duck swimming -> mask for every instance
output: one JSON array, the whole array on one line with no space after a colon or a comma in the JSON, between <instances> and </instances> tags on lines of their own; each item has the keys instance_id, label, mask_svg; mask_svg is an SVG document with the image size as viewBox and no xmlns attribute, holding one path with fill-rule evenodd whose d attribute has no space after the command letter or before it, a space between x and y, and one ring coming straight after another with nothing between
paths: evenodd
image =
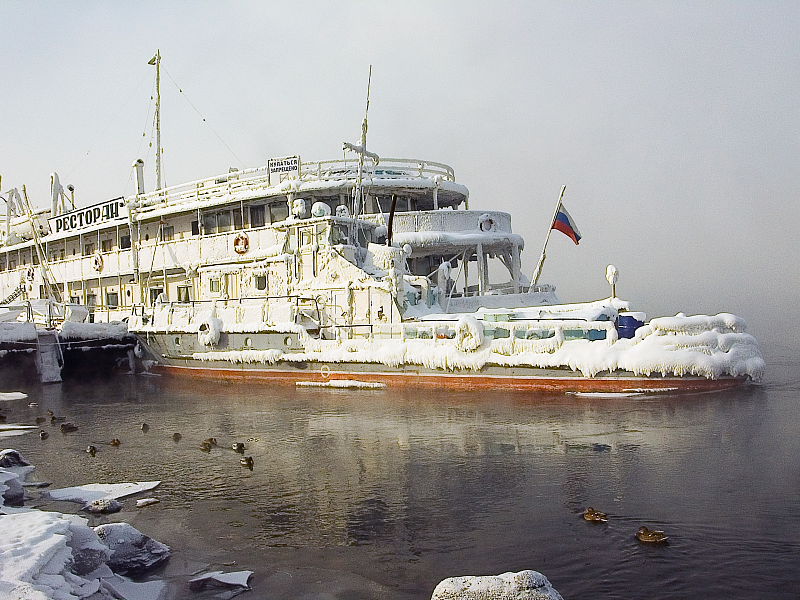
<instances>
[{"instance_id":1,"label":"duck swimming","mask_svg":"<svg viewBox=\"0 0 800 600\"><path fill-rule=\"evenodd\" d=\"M93 445L88 445L85 451L93 457L95 456L97 452L97 448Z\"/></svg>"},{"instance_id":2,"label":"duck swimming","mask_svg":"<svg viewBox=\"0 0 800 600\"><path fill-rule=\"evenodd\" d=\"M118 438L114 438L110 441L110 445L113 446L117 447L121 445L121 440L118 439Z\"/></svg>"},{"instance_id":3,"label":"duck swimming","mask_svg":"<svg viewBox=\"0 0 800 600\"><path fill-rule=\"evenodd\" d=\"M240 463L241 465L246 467L250 470L252 471L253 470L254 462L252 456L247 456L249 457L244 457L240 459Z\"/></svg>"},{"instance_id":4,"label":"duck swimming","mask_svg":"<svg viewBox=\"0 0 800 600\"><path fill-rule=\"evenodd\" d=\"M40 430L39 435L40 439L43 440L47 439L49 437L49 433L43 430Z\"/></svg>"},{"instance_id":5,"label":"duck swimming","mask_svg":"<svg viewBox=\"0 0 800 600\"><path fill-rule=\"evenodd\" d=\"M641 526L636 533L636 537L639 541L647 543L662 543L668 541L668 536L665 535L664 531L658 530L651 530L645 526Z\"/></svg>"},{"instance_id":6,"label":"duck swimming","mask_svg":"<svg viewBox=\"0 0 800 600\"><path fill-rule=\"evenodd\" d=\"M212 446L217 446L217 439L213 437L212 437L205 439L203 443L206 443Z\"/></svg>"},{"instance_id":7,"label":"duck swimming","mask_svg":"<svg viewBox=\"0 0 800 600\"><path fill-rule=\"evenodd\" d=\"M241 442L237 442L232 445L232 449L236 452L242 454L244 453L245 449L245 444Z\"/></svg>"},{"instance_id":8,"label":"duck swimming","mask_svg":"<svg viewBox=\"0 0 800 600\"><path fill-rule=\"evenodd\" d=\"M40 417L36 417L35 422L37 424L41 424L45 422L47 418L43 417L39 416Z\"/></svg>"},{"instance_id":9,"label":"duck swimming","mask_svg":"<svg viewBox=\"0 0 800 600\"><path fill-rule=\"evenodd\" d=\"M62 423L60 427L61 432L63 433L67 433L76 431L79 427L70 422L67 423Z\"/></svg>"},{"instance_id":10,"label":"duck swimming","mask_svg":"<svg viewBox=\"0 0 800 600\"><path fill-rule=\"evenodd\" d=\"M606 513L598 511L591 507L588 507L582 514L583 518L587 521L594 522L602 522L604 523L608 521Z\"/></svg>"},{"instance_id":11,"label":"duck swimming","mask_svg":"<svg viewBox=\"0 0 800 600\"><path fill-rule=\"evenodd\" d=\"M181 434L176 432L177 433L173 433L172 437L173 441L178 442L182 439L182 435Z\"/></svg>"},{"instance_id":12,"label":"duck swimming","mask_svg":"<svg viewBox=\"0 0 800 600\"><path fill-rule=\"evenodd\" d=\"M149 430L149 426L147 423L143 423L141 426L141 430L143 433L147 433Z\"/></svg>"},{"instance_id":13,"label":"duck swimming","mask_svg":"<svg viewBox=\"0 0 800 600\"><path fill-rule=\"evenodd\" d=\"M205 441L201 443L200 448L202 451L206 452L210 452L212 447L212 446L209 442Z\"/></svg>"}]
</instances>

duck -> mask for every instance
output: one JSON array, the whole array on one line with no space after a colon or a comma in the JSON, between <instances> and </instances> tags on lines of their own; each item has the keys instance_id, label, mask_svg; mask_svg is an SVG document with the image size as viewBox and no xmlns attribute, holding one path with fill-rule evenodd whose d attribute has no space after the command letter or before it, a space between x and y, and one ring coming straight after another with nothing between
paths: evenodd
<instances>
[{"instance_id":1,"label":"duck","mask_svg":"<svg viewBox=\"0 0 800 600\"><path fill-rule=\"evenodd\" d=\"M97 452L97 448L93 445L88 445L85 451L93 457L95 456Z\"/></svg>"},{"instance_id":2,"label":"duck","mask_svg":"<svg viewBox=\"0 0 800 600\"><path fill-rule=\"evenodd\" d=\"M40 439L43 440L47 439L49 437L49 433L43 430L40 430L39 435Z\"/></svg>"},{"instance_id":3,"label":"duck","mask_svg":"<svg viewBox=\"0 0 800 600\"><path fill-rule=\"evenodd\" d=\"M583 518L587 521L594 522L602 522L604 523L608 521L607 514L596 510L592 507L588 507L582 514Z\"/></svg>"},{"instance_id":4,"label":"duck","mask_svg":"<svg viewBox=\"0 0 800 600\"><path fill-rule=\"evenodd\" d=\"M245 449L245 444L241 442L237 442L233 444L232 445L232 449L236 452L242 454L244 453Z\"/></svg>"},{"instance_id":5,"label":"duck","mask_svg":"<svg viewBox=\"0 0 800 600\"><path fill-rule=\"evenodd\" d=\"M146 423L142 423L141 427L141 431L146 434L149 430L149 425Z\"/></svg>"},{"instance_id":6,"label":"duck","mask_svg":"<svg viewBox=\"0 0 800 600\"><path fill-rule=\"evenodd\" d=\"M46 420L46 418L41 416L35 418L35 422L37 425L40 424L44 423Z\"/></svg>"},{"instance_id":7,"label":"duck","mask_svg":"<svg viewBox=\"0 0 800 600\"><path fill-rule=\"evenodd\" d=\"M647 543L661 543L665 542L669 539L662 530L651 530L645 526L641 526L636 533L636 537L639 541Z\"/></svg>"},{"instance_id":8,"label":"duck","mask_svg":"<svg viewBox=\"0 0 800 600\"><path fill-rule=\"evenodd\" d=\"M61 432L63 433L67 433L76 431L79 427L70 422L66 422L68 423L62 423L60 427Z\"/></svg>"},{"instance_id":9,"label":"duck","mask_svg":"<svg viewBox=\"0 0 800 600\"><path fill-rule=\"evenodd\" d=\"M209 437L211 438L208 438L202 442L213 446L217 446L217 439L213 437Z\"/></svg>"},{"instance_id":10,"label":"duck","mask_svg":"<svg viewBox=\"0 0 800 600\"><path fill-rule=\"evenodd\" d=\"M200 444L200 449L205 452L210 452L212 447L212 445L206 441L205 441Z\"/></svg>"},{"instance_id":11,"label":"duck","mask_svg":"<svg viewBox=\"0 0 800 600\"><path fill-rule=\"evenodd\" d=\"M182 439L182 435L180 433L176 432L177 433L173 433L172 438L174 442L178 442Z\"/></svg>"},{"instance_id":12,"label":"duck","mask_svg":"<svg viewBox=\"0 0 800 600\"><path fill-rule=\"evenodd\" d=\"M122 441L117 438L113 438L110 442L110 445L116 447L120 446Z\"/></svg>"},{"instance_id":13,"label":"duck","mask_svg":"<svg viewBox=\"0 0 800 600\"><path fill-rule=\"evenodd\" d=\"M57 416L53 415L52 417L51 415L51 424L55 424L57 422L62 422L66 421L66 417L64 416Z\"/></svg>"},{"instance_id":14,"label":"duck","mask_svg":"<svg viewBox=\"0 0 800 600\"><path fill-rule=\"evenodd\" d=\"M46 411L48 416L52 417L55 416L53 411L50 409L49 409Z\"/></svg>"},{"instance_id":15,"label":"duck","mask_svg":"<svg viewBox=\"0 0 800 600\"><path fill-rule=\"evenodd\" d=\"M249 457L244 457L240 459L240 463L241 465L246 467L250 470L252 471L253 470L254 462L252 456L247 456Z\"/></svg>"}]
</instances>

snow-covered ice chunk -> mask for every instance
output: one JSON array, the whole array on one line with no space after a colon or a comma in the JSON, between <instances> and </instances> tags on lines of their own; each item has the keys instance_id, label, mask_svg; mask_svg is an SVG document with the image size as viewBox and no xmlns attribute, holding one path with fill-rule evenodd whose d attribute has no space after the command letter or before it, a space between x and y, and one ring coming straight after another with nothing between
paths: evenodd
<instances>
[{"instance_id":1,"label":"snow-covered ice chunk","mask_svg":"<svg viewBox=\"0 0 800 600\"><path fill-rule=\"evenodd\" d=\"M0 504L4 504L10 506L22 506L24 495L23 487L18 474L5 469L0 468Z\"/></svg>"},{"instance_id":2,"label":"snow-covered ice chunk","mask_svg":"<svg viewBox=\"0 0 800 600\"><path fill-rule=\"evenodd\" d=\"M0 424L0 438L11 437L27 434L39 429L39 427L19 424Z\"/></svg>"},{"instance_id":3,"label":"snow-covered ice chunk","mask_svg":"<svg viewBox=\"0 0 800 600\"><path fill-rule=\"evenodd\" d=\"M86 504L81 510L94 514L110 514L118 512L122 509L123 505L118 501L114 499L99 499Z\"/></svg>"},{"instance_id":4,"label":"snow-covered ice chunk","mask_svg":"<svg viewBox=\"0 0 800 600\"><path fill-rule=\"evenodd\" d=\"M114 598L119 598L123 600L158 600L163 597L166 590L166 582L160 581L135 582L125 577L118 575L113 575L110 577L103 578L101 585L103 589L108 591L112 594Z\"/></svg>"},{"instance_id":5,"label":"snow-covered ice chunk","mask_svg":"<svg viewBox=\"0 0 800 600\"><path fill-rule=\"evenodd\" d=\"M110 339L121 340L128 336L128 328L127 323L118 322L102 323L81 323L69 321L65 321L62 326L59 338L71 340L74 339L86 340L103 339Z\"/></svg>"},{"instance_id":6,"label":"snow-covered ice chunk","mask_svg":"<svg viewBox=\"0 0 800 600\"><path fill-rule=\"evenodd\" d=\"M206 573L194 578L189 581L189 588L194 591L198 591L208 588L234 588L239 587L245 589L251 589L248 583L254 572L246 570L244 571L230 572L214 571Z\"/></svg>"},{"instance_id":7,"label":"snow-covered ice chunk","mask_svg":"<svg viewBox=\"0 0 800 600\"><path fill-rule=\"evenodd\" d=\"M431 600L563 600L562 596L554 589L547 578L541 573L531 570L526 570L518 572L509 572L494 576L468 576L448 578L439 583L434 590Z\"/></svg>"},{"instance_id":8,"label":"snow-covered ice chunk","mask_svg":"<svg viewBox=\"0 0 800 600\"><path fill-rule=\"evenodd\" d=\"M374 382L370 382L342 379L336 379L322 382L312 381L297 381L295 385L298 387L315 387L330 388L353 389L382 389L387 387L386 383Z\"/></svg>"},{"instance_id":9,"label":"snow-covered ice chunk","mask_svg":"<svg viewBox=\"0 0 800 600\"><path fill-rule=\"evenodd\" d=\"M160 500L156 498L143 498L136 501L136 507L138 508L145 507L150 505L155 504L160 502Z\"/></svg>"},{"instance_id":10,"label":"snow-covered ice chunk","mask_svg":"<svg viewBox=\"0 0 800 600\"><path fill-rule=\"evenodd\" d=\"M117 499L152 489L159 485L161 481L151 481L147 482L140 482L109 484L88 484L80 486L56 489L48 492L50 497L56 500L61 500L79 502L87 504L96 500L107 499Z\"/></svg>"},{"instance_id":11,"label":"snow-covered ice chunk","mask_svg":"<svg viewBox=\"0 0 800 600\"><path fill-rule=\"evenodd\" d=\"M126 523L111 523L95 527L95 531L103 542L109 547L112 553L107 563L109 567L116 572L125 575L133 575L142 573L160 564L168 559L171 553L169 547L143 534L132 526Z\"/></svg>"},{"instance_id":12,"label":"snow-covered ice chunk","mask_svg":"<svg viewBox=\"0 0 800 600\"><path fill-rule=\"evenodd\" d=\"M24 399L28 397L28 395L22 392L16 391L11 392L0 392L0 401L8 401L19 400Z\"/></svg>"}]
</instances>

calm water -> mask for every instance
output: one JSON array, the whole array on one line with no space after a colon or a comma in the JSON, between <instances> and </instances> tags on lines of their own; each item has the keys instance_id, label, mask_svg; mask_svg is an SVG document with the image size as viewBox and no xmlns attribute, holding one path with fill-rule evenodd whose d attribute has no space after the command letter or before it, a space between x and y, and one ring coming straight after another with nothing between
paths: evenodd
<instances>
[{"instance_id":1,"label":"calm water","mask_svg":"<svg viewBox=\"0 0 800 600\"><path fill-rule=\"evenodd\" d=\"M222 569L248 568L257 572L250 598L379 598L428 599L435 584L448 575L492 574L529 568L543 571L565 598L800 598L800 360L788 351L769 359L768 381L734 393L611 400L527 395L324 390L199 384L154 377L128 377L28 388L29 400L2 403L9 420L31 420L49 408L80 425L79 432L62 436L55 427L47 441L31 435L2 440L38 465L37 476L61 485L158 479L160 504L142 509L129 508L120 516L177 551L163 574L172 581L172 597L184 597L186 574L207 565L237 562ZM671 536L668 547L643 547L632 535L641 524L663 529ZM586 524L579 515L587 504L610 513L608 525ZM252 472L239 465L239 455L228 449L233 441L245 441L256 465ZM85 445L115 438L123 440L119 448L102 445L95 459L84 453ZM199 441L214 435L222 446L208 454L199 450ZM44 507L75 510L75 504L39 502ZM184 436L177 444L170 438L174 431ZM149 433L139 431L142 421L150 424Z\"/></svg>"}]
</instances>

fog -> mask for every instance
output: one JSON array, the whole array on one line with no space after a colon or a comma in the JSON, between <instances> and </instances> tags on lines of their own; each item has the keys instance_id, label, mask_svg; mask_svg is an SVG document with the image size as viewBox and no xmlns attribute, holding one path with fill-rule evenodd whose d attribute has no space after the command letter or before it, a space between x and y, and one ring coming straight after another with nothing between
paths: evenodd
<instances>
[{"instance_id":1,"label":"fog","mask_svg":"<svg viewBox=\"0 0 800 600\"><path fill-rule=\"evenodd\" d=\"M608 296L604 272L610 262L620 268L618 294L649 314L734 312L745 318L766 349L796 347L800 326L800 252L795 233L800 215L800 108L800 4L793 2L404 2L170 3L1 3L0 8L3 89L0 100L2 190L25 184L35 204L47 204L50 172L75 185L78 202L85 205L133 192L132 161L144 157L152 187L153 148L149 147L154 68L146 64L158 47L163 57L163 143L166 183L171 185L265 162L268 157L299 153L305 161L341 157L341 141L357 141L364 110L368 65L373 64L368 146L382 156L416 158L449 163L471 191L470 207L510 211L515 229L527 239L523 265L529 273L537 261L562 184L568 186L564 202L584 235L579 247L557 231L552 236L541 281L554 283L563 302Z\"/></svg>"}]
</instances>

